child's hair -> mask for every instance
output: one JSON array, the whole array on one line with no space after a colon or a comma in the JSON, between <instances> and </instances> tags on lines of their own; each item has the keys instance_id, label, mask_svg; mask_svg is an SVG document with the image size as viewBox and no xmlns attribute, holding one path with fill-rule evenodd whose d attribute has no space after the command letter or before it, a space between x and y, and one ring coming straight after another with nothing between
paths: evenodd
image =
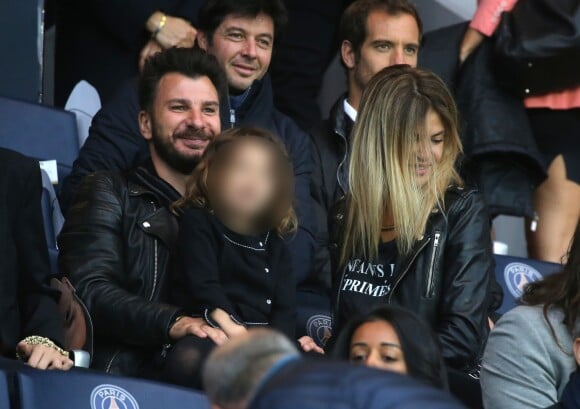
<instances>
[{"instance_id":1,"label":"child's hair","mask_svg":"<svg viewBox=\"0 0 580 409\"><path fill-rule=\"evenodd\" d=\"M293 232L297 229L297 219L293 207L294 185L293 168L288 154L282 142L272 133L264 129L253 127L241 127L227 130L213 139L206 149L201 160L187 183L185 195L172 206L175 213L192 206L212 210L212 198L216 197L215 192L215 182L211 184L209 175L212 168L218 163L223 166L229 160L228 155L238 143L252 141L266 143L271 149L272 154L276 156L275 162L276 168L276 180L274 200L264 221L265 230L276 230L281 236Z\"/></svg>"}]
</instances>

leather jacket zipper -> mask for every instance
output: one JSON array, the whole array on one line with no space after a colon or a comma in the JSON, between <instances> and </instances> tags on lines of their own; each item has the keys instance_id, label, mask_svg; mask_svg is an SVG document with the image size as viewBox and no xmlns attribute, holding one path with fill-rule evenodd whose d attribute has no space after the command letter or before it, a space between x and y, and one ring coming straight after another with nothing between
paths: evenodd
<instances>
[{"instance_id":1,"label":"leather jacket zipper","mask_svg":"<svg viewBox=\"0 0 580 409\"><path fill-rule=\"evenodd\" d=\"M156 291L157 286L158 274L158 240L154 238L154 276L152 290L150 295L147 301L152 301ZM111 368L114 361L120 353L122 349L118 349L113 355L108 362L105 369L105 372L109 372ZM153 207L154 212L157 211L157 205L152 201L151 203Z\"/></svg>"},{"instance_id":2,"label":"leather jacket zipper","mask_svg":"<svg viewBox=\"0 0 580 409\"><path fill-rule=\"evenodd\" d=\"M393 285L388 298L388 304L391 304L393 294L397 286L407 273L414 262L418 256L428 244L431 241L428 239L419 247L410 260L407 264L406 268L401 272ZM338 313L339 308L340 304L341 292L342 285L346 271L345 272L346 268L344 268L339 283L339 287L337 292L336 301L334 304L334 309L333 316Z\"/></svg>"},{"instance_id":3,"label":"leather jacket zipper","mask_svg":"<svg viewBox=\"0 0 580 409\"><path fill-rule=\"evenodd\" d=\"M406 268L398 276L398 277L392 287L390 293L388 297L388 304L391 304L392 300L392 297L394 293L396 288L402 280L409 270L411 266L414 262L418 256L428 244L430 241L430 239L428 239L419 247L410 260L407 264Z\"/></svg>"},{"instance_id":4,"label":"leather jacket zipper","mask_svg":"<svg viewBox=\"0 0 580 409\"><path fill-rule=\"evenodd\" d=\"M436 258L437 250L439 246L440 239L441 233L437 232L434 234L433 249L431 255L430 263L427 278L427 284L426 288L425 297L427 298L431 297L432 288L433 288L434 269L434 265Z\"/></svg>"},{"instance_id":5,"label":"leather jacket zipper","mask_svg":"<svg viewBox=\"0 0 580 409\"><path fill-rule=\"evenodd\" d=\"M148 301L152 301L156 290L157 285L158 273L158 242L156 238L154 241L154 277L152 290Z\"/></svg>"},{"instance_id":6,"label":"leather jacket zipper","mask_svg":"<svg viewBox=\"0 0 580 409\"><path fill-rule=\"evenodd\" d=\"M158 274L158 240L154 238L154 273L152 290L148 301L152 301L154 297L156 290L157 286ZM153 207L153 211L156 212L157 208L156 204L152 200L151 204Z\"/></svg>"}]
</instances>

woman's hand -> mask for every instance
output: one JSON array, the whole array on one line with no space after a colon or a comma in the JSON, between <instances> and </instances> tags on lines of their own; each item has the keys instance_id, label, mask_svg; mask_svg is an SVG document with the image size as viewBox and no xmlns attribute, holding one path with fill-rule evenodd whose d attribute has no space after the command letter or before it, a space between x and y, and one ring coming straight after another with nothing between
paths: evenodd
<instances>
[{"instance_id":1,"label":"woman's hand","mask_svg":"<svg viewBox=\"0 0 580 409\"><path fill-rule=\"evenodd\" d=\"M68 370L73 366L73 361L69 358L61 354L60 352L53 348L45 345L31 345L27 344L22 340L17 346L17 350L20 356L26 359L28 365L34 368L43 370L47 369Z\"/></svg>"},{"instance_id":2,"label":"woman's hand","mask_svg":"<svg viewBox=\"0 0 580 409\"><path fill-rule=\"evenodd\" d=\"M221 345L227 342L228 338L224 332L218 328L214 328L209 325L201 318L195 318L184 316L177 320L170 329L169 335L171 339L176 341L188 335L193 335L202 338L210 338L216 345Z\"/></svg>"},{"instance_id":3,"label":"woman's hand","mask_svg":"<svg viewBox=\"0 0 580 409\"><path fill-rule=\"evenodd\" d=\"M459 55L460 63L463 64L468 57L479 47L485 38L483 34L476 30L471 27L467 29L460 47L460 51Z\"/></svg>"},{"instance_id":4,"label":"woman's hand","mask_svg":"<svg viewBox=\"0 0 580 409\"><path fill-rule=\"evenodd\" d=\"M197 31L189 22L181 18L164 15L162 12L155 12L148 20L146 24L147 30L153 34L156 41L160 44L163 49L166 49L174 47L189 48L193 47L196 41ZM159 30L161 23L163 26ZM161 21L165 21L163 25Z\"/></svg>"},{"instance_id":5,"label":"woman's hand","mask_svg":"<svg viewBox=\"0 0 580 409\"><path fill-rule=\"evenodd\" d=\"M314 340L310 337L308 336L304 336L298 339L298 341L301 347L304 352L313 352L321 354L324 354L324 350L316 344Z\"/></svg>"}]
</instances>

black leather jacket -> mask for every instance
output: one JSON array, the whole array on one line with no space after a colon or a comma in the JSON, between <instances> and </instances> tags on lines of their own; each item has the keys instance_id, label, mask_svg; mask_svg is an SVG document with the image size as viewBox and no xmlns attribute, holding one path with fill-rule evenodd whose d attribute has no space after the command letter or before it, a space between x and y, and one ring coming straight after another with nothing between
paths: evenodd
<instances>
[{"instance_id":1,"label":"black leather jacket","mask_svg":"<svg viewBox=\"0 0 580 409\"><path fill-rule=\"evenodd\" d=\"M61 271L71 279L79 295L86 304L92 317L95 335L93 367L113 373L128 375L136 375L147 357L170 341L168 335L170 326L180 312L179 308L162 303L164 283L168 275L170 262L170 249L174 249L178 231L178 223L175 216L168 210L168 205L179 197L178 193L156 175L150 162L125 176L107 173L96 173L87 177L78 192L75 204L70 210L62 232L59 238Z\"/></svg>"},{"instance_id":2,"label":"black leather jacket","mask_svg":"<svg viewBox=\"0 0 580 409\"><path fill-rule=\"evenodd\" d=\"M429 220L425 235L417 241L411 253L398 258L396 265L397 277L390 294L384 301L408 308L426 320L438 335L441 342L443 355L448 365L461 370L470 370L477 364L488 334L488 313L501 299L501 289L492 291L494 268L490 231L490 220L483 198L477 191L460 188L450 188L446 194L445 211L434 210ZM341 304L338 289L341 283L344 269L337 267L339 243L344 217L345 202L343 200L332 217L336 222L331 249L333 263L334 317L333 329L337 330L349 317L341 317Z\"/></svg>"},{"instance_id":3,"label":"black leather jacket","mask_svg":"<svg viewBox=\"0 0 580 409\"><path fill-rule=\"evenodd\" d=\"M327 292L331 284L331 273L330 258L328 252L329 238L329 217L332 210L339 200L343 199L348 190L348 156L350 133L354 124L346 115L344 109L344 103L346 96L341 96L330 111L330 117L311 130L311 147L313 159L313 169L310 189L317 223L315 239L314 272L305 286L316 291Z\"/></svg>"}]
</instances>

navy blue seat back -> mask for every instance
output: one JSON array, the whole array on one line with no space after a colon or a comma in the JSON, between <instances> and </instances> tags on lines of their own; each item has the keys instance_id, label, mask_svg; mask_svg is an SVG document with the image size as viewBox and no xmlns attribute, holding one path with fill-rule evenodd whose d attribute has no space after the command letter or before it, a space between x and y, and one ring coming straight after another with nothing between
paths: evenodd
<instances>
[{"instance_id":1,"label":"navy blue seat back","mask_svg":"<svg viewBox=\"0 0 580 409\"><path fill-rule=\"evenodd\" d=\"M43 66L42 62L43 46L43 0L19 0L15 1L5 0L0 2L0 27L3 41L0 41L0 74L0 95L36 102L41 100L42 94Z\"/></svg>"},{"instance_id":2,"label":"navy blue seat back","mask_svg":"<svg viewBox=\"0 0 580 409\"><path fill-rule=\"evenodd\" d=\"M44 371L27 370L17 374L17 378L20 398L20 409L56 408L61 409L158 409L163 408L182 409L209 409L210 406L205 396L189 390L142 380L120 377L88 371L76 370L70 372Z\"/></svg>"},{"instance_id":3,"label":"navy blue seat back","mask_svg":"<svg viewBox=\"0 0 580 409\"><path fill-rule=\"evenodd\" d=\"M8 378L8 374L0 369L0 408L4 408L9 409L10 407L10 399Z\"/></svg>"},{"instance_id":4,"label":"navy blue seat back","mask_svg":"<svg viewBox=\"0 0 580 409\"><path fill-rule=\"evenodd\" d=\"M537 281L548 275L561 271L562 267L560 264L550 263L536 260L507 256L495 255L496 267L495 272L497 281L501 286L504 293L503 303L498 312L502 314L508 311L516 306L519 299L522 295L524 287L527 283Z\"/></svg>"},{"instance_id":5,"label":"navy blue seat back","mask_svg":"<svg viewBox=\"0 0 580 409\"><path fill-rule=\"evenodd\" d=\"M332 334L331 311L331 301L329 296L322 294L302 291L298 291L297 296L297 301L296 334L298 338L308 334L319 346L324 347Z\"/></svg>"},{"instance_id":6,"label":"navy blue seat back","mask_svg":"<svg viewBox=\"0 0 580 409\"><path fill-rule=\"evenodd\" d=\"M79 149L76 120L74 114L60 110L41 105L0 97L0 147L7 148L39 160L57 160L59 183L71 172L72 166L78 155Z\"/></svg>"}]
</instances>

